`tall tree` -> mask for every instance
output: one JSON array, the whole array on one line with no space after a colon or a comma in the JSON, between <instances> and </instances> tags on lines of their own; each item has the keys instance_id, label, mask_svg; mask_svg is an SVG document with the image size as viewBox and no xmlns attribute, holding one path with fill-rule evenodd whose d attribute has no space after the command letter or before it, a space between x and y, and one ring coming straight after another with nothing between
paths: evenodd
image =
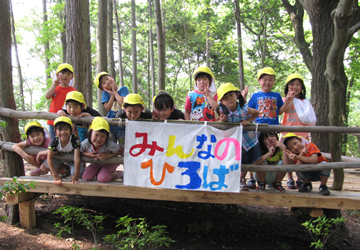
<instances>
[{"instance_id":1,"label":"tall tree","mask_svg":"<svg viewBox=\"0 0 360 250\"><path fill-rule=\"evenodd\" d=\"M10 12L10 5L9 0L2 0L0 3L0 35L1 39L0 48L0 107L10 108L15 110L16 106L13 92L12 77L11 47L11 35ZM4 151L3 154L4 176L9 177L20 176L24 176L24 167L22 158L16 153L8 151ZM8 123L7 128L1 130L1 140L3 141L20 142L19 124L18 119L14 118L0 117L4 121ZM18 222L18 206L9 205L8 208L8 214L11 224L14 224Z\"/></svg>"},{"instance_id":2,"label":"tall tree","mask_svg":"<svg viewBox=\"0 0 360 250\"><path fill-rule=\"evenodd\" d=\"M90 56L88 53L88 48L90 37L89 10L89 1L76 1L66 0L65 4L66 14L66 34L67 44L66 61L72 65L74 69L76 88L79 92L83 93L86 103L92 103L92 90L90 93L88 86L91 86L91 82L87 82L88 80L88 70L91 70L91 65L88 65L88 56Z\"/></svg>"},{"instance_id":3,"label":"tall tree","mask_svg":"<svg viewBox=\"0 0 360 250\"><path fill-rule=\"evenodd\" d=\"M138 82L137 77L137 53L136 34L136 7L135 0L131 0L131 23L132 33L131 31L132 37L132 69L133 73L132 78L133 93L137 93Z\"/></svg>"},{"instance_id":4,"label":"tall tree","mask_svg":"<svg viewBox=\"0 0 360 250\"><path fill-rule=\"evenodd\" d=\"M98 15L97 38L97 70L96 68L97 73L99 73L103 71L107 72L107 46L106 42L107 32L106 26L107 18L107 1L105 0L98 0ZM102 116L106 116L107 112L101 102L102 92L100 89L97 89L98 106L98 110L99 112Z\"/></svg>"},{"instance_id":5,"label":"tall tree","mask_svg":"<svg viewBox=\"0 0 360 250\"><path fill-rule=\"evenodd\" d=\"M46 43L45 41L44 51L45 57L44 55L45 61L45 70L46 72L49 68L50 66L50 61L47 55L47 54L49 50L50 45L49 44L49 40L47 39ZM43 28L46 29L48 18L47 11L46 0L43 0ZM47 84L50 78L50 73L46 73L46 80Z\"/></svg>"},{"instance_id":6,"label":"tall tree","mask_svg":"<svg viewBox=\"0 0 360 250\"><path fill-rule=\"evenodd\" d=\"M154 53L153 46L154 48L153 39L153 28L152 23L153 25L152 4L152 0L148 0L148 4L149 20L149 50L150 58L151 84L152 88L151 101L155 94L155 72L154 57Z\"/></svg>"},{"instance_id":7,"label":"tall tree","mask_svg":"<svg viewBox=\"0 0 360 250\"><path fill-rule=\"evenodd\" d=\"M235 10L235 15L237 31L238 52L239 68L239 76L240 90L244 90L245 85L244 76L243 56L242 45L241 23L240 16L240 11L239 0L234 0Z\"/></svg>"},{"instance_id":8,"label":"tall tree","mask_svg":"<svg viewBox=\"0 0 360 250\"><path fill-rule=\"evenodd\" d=\"M113 0L114 9L115 15L115 20L117 33L118 43L119 62L119 78L121 88L123 85L124 87L124 73L122 59L122 48L121 37L121 33L119 21L118 17L116 0Z\"/></svg>"},{"instance_id":9,"label":"tall tree","mask_svg":"<svg viewBox=\"0 0 360 250\"><path fill-rule=\"evenodd\" d=\"M158 49L158 86L159 90L164 90L165 88L165 37L163 28L162 15L160 0L154 0L155 4L156 24L157 35Z\"/></svg>"},{"instance_id":10,"label":"tall tree","mask_svg":"<svg viewBox=\"0 0 360 250\"><path fill-rule=\"evenodd\" d=\"M108 42L107 46L108 56L109 70L109 74L113 76L115 79L116 81L116 76L114 58L113 39L113 8L114 10L112 1L108 1L107 4L107 42Z\"/></svg>"}]
</instances>

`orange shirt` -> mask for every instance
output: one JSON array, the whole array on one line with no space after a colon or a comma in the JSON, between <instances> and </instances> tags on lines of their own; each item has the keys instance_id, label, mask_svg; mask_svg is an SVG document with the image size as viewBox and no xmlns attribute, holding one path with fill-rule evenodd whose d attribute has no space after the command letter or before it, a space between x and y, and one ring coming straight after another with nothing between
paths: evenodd
<instances>
[{"instance_id":1,"label":"orange shirt","mask_svg":"<svg viewBox=\"0 0 360 250\"><path fill-rule=\"evenodd\" d=\"M62 87L59 85L58 85L55 90L54 95L53 93L52 100L50 106L49 112L56 113L57 113L57 111L61 110L64 105L67 93L71 92L72 91L76 91L76 89L70 86L68 87ZM52 120L48 120L47 123L49 125L54 125L54 121Z\"/></svg>"},{"instance_id":2,"label":"orange shirt","mask_svg":"<svg viewBox=\"0 0 360 250\"><path fill-rule=\"evenodd\" d=\"M293 104L290 113L288 113L284 112L282 123L283 126L309 126L301 122L296 112L294 105ZM304 138L309 139L309 133L307 132L290 132L292 133L293 133ZM282 132L283 136L289 132ZM283 96L283 100L285 103L285 99Z\"/></svg>"},{"instance_id":3,"label":"orange shirt","mask_svg":"<svg viewBox=\"0 0 360 250\"><path fill-rule=\"evenodd\" d=\"M311 143L306 144L305 147L306 147L310 144L309 148L308 149L308 153L303 157L310 157L314 154L317 154L318 156L318 162L316 163L320 163L326 161L324 162L328 162L326 158L323 156L322 155L320 151L317 146L313 143L309 142ZM298 160L294 160L293 163L295 164L297 161ZM307 164L305 161L304 164Z\"/></svg>"}]
</instances>

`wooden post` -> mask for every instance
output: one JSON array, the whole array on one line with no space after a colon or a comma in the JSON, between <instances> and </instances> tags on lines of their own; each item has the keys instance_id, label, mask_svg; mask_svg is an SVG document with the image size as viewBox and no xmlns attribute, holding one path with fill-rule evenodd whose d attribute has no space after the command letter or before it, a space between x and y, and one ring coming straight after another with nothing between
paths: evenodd
<instances>
[{"instance_id":1,"label":"wooden post","mask_svg":"<svg viewBox=\"0 0 360 250\"><path fill-rule=\"evenodd\" d=\"M26 228L32 228L36 226L36 220L35 205L35 201L33 198L32 200L26 201L19 203L20 223L20 225Z\"/></svg>"}]
</instances>

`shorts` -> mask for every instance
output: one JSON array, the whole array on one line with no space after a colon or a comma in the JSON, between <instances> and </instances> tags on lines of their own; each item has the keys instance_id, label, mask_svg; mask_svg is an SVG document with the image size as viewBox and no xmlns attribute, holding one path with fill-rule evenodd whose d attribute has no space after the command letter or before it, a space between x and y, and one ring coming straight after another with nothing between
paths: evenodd
<instances>
[{"instance_id":1,"label":"shorts","mask_svg":"<svg viewBox=\"0 0 360 250\"><path fill-rule=\"evenodd\" d=\"M124 147L125 141L125 128L120 128L116 127L118 128L110 128L110 131L111 135L109 139L109 140L115 143L119 143L122 147Z\"/></svg>"},{"instance_id":2,"label":"shorts","mask_svg":"<svg viewBox=\"0 0 360 250\"><path fill-rule=\"evenodd\" d=\"M56 171L61 164L67 164L65 165L69 166L71 175L73 176L75 173L75 168L74 161L66 161L59 159L53 158L54 169L55 167ZM81 177L84 170L84 164L82 161L80 164L80 174L79 176ZM46 167L47 168L49 169L48 161L46 160L45 159L44 163Z\"/></svg>"},{"instance_id":3,"label":"shorts","mask_svg":"<svg viewBox=\"0 0 360 250\"><path fill-rule=\"evenodd\" d=\"M304 180L304 179L308 179L309 181L313 181L313 182L317 181L321 181L321 180L320 176L329 177L330 177L330 174L331 170L329 169L327 170L315 171L297 172L296 173L299 179Z\"/></svg>"},{"instance_id":4,"label":"shorts","mask_svg":"<svg viewBox=\"0 0 360 250\"><path fill-rule=\"evenodd\" d=\"M81 142L85 140L86 139L87 139L88 134L88 130L89 128L78 126L77 125L78 130L78 134Z\"/></svg>"},{"instance_id":5,"label":"shorts","mask_svg":"<svg viewBox=\"0 0 360 250\"><path fill-rule=\"evenodd\" d=\"M244 164L252 164L257 161L261 158L260 147L258 142L256 145L252 147L249 151L246 151L243 147L242 150L242 156L241 163Z\"/></svg>"},{"instance_id":6,"label":"shorts","mask_svg":"<svg viewBox=\"0 0 360 250\"><path fill-rule=\"evenodd\" d=\"M274 182L275 184L277 172L267 172L265 178L265 184L270 184L271 186ZM258 180L258 178L256 172L254 174L254 178L257 182ZM282 160L281 160L275 165L282 165ZM265 160L266 164L267 165L268 165L266 161Z\"/></svg>"}]
</instances>

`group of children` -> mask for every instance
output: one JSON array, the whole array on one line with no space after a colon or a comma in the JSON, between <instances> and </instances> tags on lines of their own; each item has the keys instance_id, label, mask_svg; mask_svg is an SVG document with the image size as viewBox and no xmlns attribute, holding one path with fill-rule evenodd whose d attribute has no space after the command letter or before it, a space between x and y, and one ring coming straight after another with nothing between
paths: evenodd
<instances>
[{"instance_id":1,"label":"group of children","mask_svg":"<svg viewBox=\"0 0 360 250\"><path fill-rule=\"evenodd\" d=\"M276 74L272 68L268 67L259 70L257 77L262 90L254 94L246 104L247 90L241 92L232 83L224 83L216 90L214 75L208 67L199 67L194 73L194 91L190 91L186 96L185 113L177 109L173 99L167 91L161 91L154 97L152 112L145 108L144 102L139 94L130 93L126 86L118 88L114 78L105 72L97 74L94 81L95 86L102 91L102 103L108 112L107 118L124 118L132 120L151 119L157 120L178 119L205 121L240 122L244 127L254 122L279 125L279 115L285 113L282 125L314 125L316 118L310 103L305 97L306 91L302 76L296 73L289 76L286 81L284 98L278 93L272 91L275 81ZM29 122L25 127L27 140L12 146L25 160L38 168L30 175L42 175L50 171L54 177L54 185L62 185L62 180L59 171L64 164L69 167L73 183L79 182L79 178L89 181L95 178L101 182L109 182L120 177L123 173L116 171L117 165L90 164L84 171L84 166L80 159L81 154L101 161L124 153L125 129L117 127L110 127L107 121L101 117L99 113L86 105L83 95L74 88L75 79L72 66L68 64L61 64L57 69L53 84L46 94L46 98L51 99L50 111L59 115L58 119L48 121L50 134L36 121ZM251 164L274 165L294 163L295 165L327 162L315 145L309 142L309 134L285 133L280 141L277 132L261 132L259 137L255 131L243 131L243 137L242 164ZM246 171L241 171L241 190L255 188L260 191L265 190L266 183L276 191L284 192L281 182L286 172L260 172L250 173L250 180L246 182ZM297 184L300 192L309 192L312 188L311 181L320 181L320 193L324 195L330 195L326 182L330 174L329 170L323 171L297 172L298 178ZM95 116L91 125L85 124L73 124L69 116L79 118L86 116ZM21 149L27 146L38 146L47 149L32 157ZM53 156L58 152L74 152L74 160L60 160ZM291 171L288 175L288 188L296 188ZM311 115L303 109L312 111Z\"/></svg>"}]
</instances>

